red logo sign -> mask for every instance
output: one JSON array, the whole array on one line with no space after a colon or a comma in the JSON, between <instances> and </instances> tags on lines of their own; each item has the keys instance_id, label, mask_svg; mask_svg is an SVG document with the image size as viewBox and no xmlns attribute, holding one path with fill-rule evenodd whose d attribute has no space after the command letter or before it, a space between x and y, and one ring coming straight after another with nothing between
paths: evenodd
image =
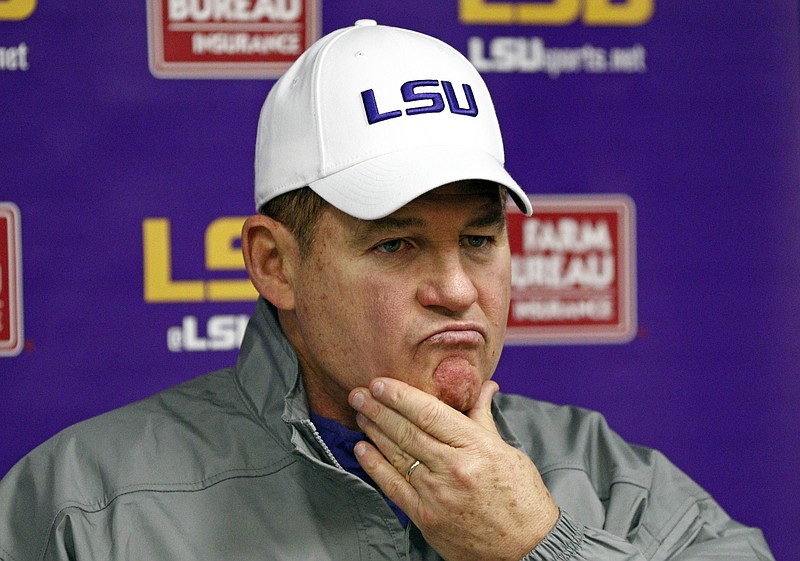
<instances>
[{"instance_id":1,"label":"red logo sign","mask_svg":"<svg viewBox=\"0 0 800 561\"><path fill-rule=\"evenodd\" d=\"M633 202L624 195L582 196L530 196L535 214L528 218L515 209L509 209L508 220L512 259L512 292L507 337L508 343L533 344L619 343L630 341L636 334L635 231Z\"/></svg>"},{"instance_id":2,"label":"red logo sign","mask_svg":"<svg viewBox=\"0 0 800 561\"><path fill-rule=\"evenodd\" d=\"M157 77L216 78L232 77L273 78L280 76L319 36L320 20L319 0L148 0L149 51L151 72Z\"/></svg>"},{"instance_id":3,"label":"red logo sign","mask_svg":"<svg viewBox=\"0 0 800 561\"><path fill-rule=\"evenodd\" d=\"M15 356L20 353L23 347L21 276L20 231L19 209L12 203L0 202L0 356Z\"/></svg>"}]
</instances>

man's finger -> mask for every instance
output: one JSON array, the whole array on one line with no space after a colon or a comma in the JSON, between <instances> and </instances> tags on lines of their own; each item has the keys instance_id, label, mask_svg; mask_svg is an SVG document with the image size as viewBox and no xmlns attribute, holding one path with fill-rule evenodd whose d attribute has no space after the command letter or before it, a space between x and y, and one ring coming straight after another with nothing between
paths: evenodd
<instances>
[{"instance_id":1,"label":"man's finger","mask_svg":"<svg viewBox=\"0 0 800 561\"><path fill-rule=\"evenodd\" d=\"M414 425L438 441L453 447L461 447L475 427L465 415L449 406L435 397L403 382L392 378L376 378L370 384L370 392L375 399L390 409L395 411Z\"/></svg>"},{"instance_id":2,"label":"man's finger","mask_svg":"<svg viewBox=\"0 0 800 561\"><path fill-rule=\"evenodd\" d=\"M496 427L492 412L492 400L499 390L499 385L495 382L490 380L483 383L478 399L474 407L467 412L468 417L473 420L488 430L496 432Z\"/></svg>"},{"instance_id":3,"label":"man's finger","mask_svg":"<svg viewBox=\"0 0 800 561\"><path fill-rule=\"evenodd\" d=\"M376 423L361 413L357 415L357 421L360 428L364 432L371 442L394 468L400 473L404 473L413 462L420 458L420 454L419 445L409 444L399 444ZM403 420L404 423L410 424L407 420ZM423 457L427 455L422 454Z\"/></svg>"},{"instance_id":4,"label":"man's finger","mask_svg":"<svg viewBox=\"0 0 800 561\"><path fill-rule=\"evenodd\" d=\"M399 470L389 463L379 450L367 442L362 441L355 445L354 451L359 464L378 486L382 489L384 493L408 515L412 515L419 500L419 496L411 483L407 481L405 475L413 463ZM416 467L414 477L418 478L422 472L422 465Z\"/></svg>"},{"instance_id":5,"label":"man's finger","mask_svg":"<svg viewBox=\"0 0 800 561\"><path fill-rule=\"evenodd\" d=\"M406 469L411 462L418 459L424 462L432 468L438 466L442 463L441 455L449 453L450 447L435 438L397 411L378 400L365 388L356 388L350 394L350 403L359 413L357 420L361 429L368 436L387 459L399 471Z\"/></svg>"}]
</instances>

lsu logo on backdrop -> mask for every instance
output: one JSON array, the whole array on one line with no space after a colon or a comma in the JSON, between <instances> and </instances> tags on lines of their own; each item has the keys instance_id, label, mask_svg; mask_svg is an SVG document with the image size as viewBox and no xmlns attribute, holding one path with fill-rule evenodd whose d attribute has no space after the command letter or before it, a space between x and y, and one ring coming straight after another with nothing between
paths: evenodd
<instances>
[{"instance_id":1,"label":"lsu logo on backdrop","mask_svg":"<svg viewBox=\"0 0 800 561\"><path fill-rule=\"evenodd\" d=\"M476 35L468 40L468 57L479 72L520 73L541 73L557 79L560 75L581 73L593 75L616 74L642 74L647 72L647 49L639 43L623 45L607 45L597 46L581 37L579 45L549 46L542 37L510 36L481 37ZM520 25L535 26L567 26L579 23L588 27L631 27L644 25L652 19L655 8L655 0L583 0L517 1L505 2L489 0L459 0L459 20L465 24Z\"/></svg>"},{"instance_id":2,"label":"lsu logo on backdrop","mask_svg":"<svg viewBox=\"0 0 800 561\"><path fill-rule=\"evenodd\" d=\"M262 78L278 77L319 37L321 14L319 0L148 0L149 59L151 71L156 77L171 78L243 77Z\"/></svg>"},{"instance_id":3,"label":"lsu logo on backdrop","mask_svg":"<svg viewBox=\"0 0 800 561\"><path fill-rule=\"evenodd\" d=\"M144 298L147 303L175 303L222 302L254 300L257 294L245 273L245 268L239 245L244 217L221 217L211 222L206 229L204 236L205 268L208 272L242 271L242 279L173 279L173 264L171 226L169 218L146 218L143 223Z\"/></svg>"},{"instance_id":4,"label":"lsu logo on backdrop","mask_svg":"<svg viewBox=\"0 0 800 561\"><path fill-rule=\"evenodd\" d=\"M535 212L532 217L527 217L511 208L508 214L508 227L512 256L512 294L507 335L508 342L525 344L622 343L631 340L636 334L636 301L634 204L628 197L620 195L582 196L530 196Z\"/></svg>"},{"instance_id":5,"label":"lsu logo on backdrop","mask_svg":"<svg viewBox=\"0 0 800 561\"><path fill-rule=\"evenodd\" d=\"M11 202L0 202L0 356L17 356L24 347L22 305L21 240L20 215L18 207Z\"/></svg>"},{"instance_id":6,"label":"lsu logo on backdrop","mask_svg":"<svg viewBox=\"0 0 800 561\"><path fill-rule=\"evenodd\" d=\"M459 19L464 24L494 24L552 26L569 25L579 21L588 26L637 26L645 24L653 17L655 0L628 0L624 1L604 0L554 0L546 2L521 1L499 2L484 0L459 0Z\"/></svg>"},{"instance_id":7,"label":"lsu logo on backdrop","mask_svg":"<svg viewBox=\"0 0 800 561\"><path fill-rule=\"evenodd\" d=\"M17 21L27 19L32 15L36 8L37 0L0 0L0 21Z\"/></svg>"},{"instance_id":8,"label":"lsu logo on backdrop","mask_svg":"<svg viewBox=\"0 0 800 561\"><path fill-rule=\"evenodd\" d=\"M247 277L240 247L241 230L245 217L221 217L211 222L206 228L203 236L204 272L201 278L177 278L175 261L186 261L185 257L173 255L173 239L170 219L161 217L144 219L142 227L143 237L143 260L144 300L149 303L198 303L255 301L257 293ZM166 335L168 349L173 352L192 351L224 351L239 348L248 319L248 315L236 314L216 314L203 321L195 315L184 316L179 325L168 327Z\"/></svg>"},{"instance_id":9,"label":"lsu logo on backdrop","mask_svg":"<svg viewBox=\"0 0 800 561\"><path fill-rule=\"evenodd\" d=\"M245 330L249 320L249 316L244 314L236 315L223 314L225 315L214 315L207 320L204 333L200 327L198 318L194 316L184 316L181 325L170 327L167 331L167 348L173 352L226 351L238 349L244 336Z\"/></svg>"}]
</instances>

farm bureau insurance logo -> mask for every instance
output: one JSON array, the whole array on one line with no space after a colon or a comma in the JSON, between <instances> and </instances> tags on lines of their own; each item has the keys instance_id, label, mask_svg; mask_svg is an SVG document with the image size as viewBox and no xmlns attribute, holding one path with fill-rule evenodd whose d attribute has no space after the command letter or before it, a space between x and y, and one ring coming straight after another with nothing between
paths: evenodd
<instances>
[{"instance_id":1,"label":"farm bureau insurance logo","mask_svg":"<svg viewBox=\"0 0 800 561\"><path fill-rule=\"evenodd\" d=\"M20 353L24 345L22 308L20 214L17 206L9 202L0 202L0 356L15 356Z\"/></svg>"},{"instance_id":2,"label":"farm bureau insurance logo","mask_svg":"<svg viewBox=\"0 0 800 561\"><path fill-rule=\"evenodd\" d=\"M320 13L319 0L148 0L148 25L150 69L154 76L164 78L277 78L320 36Z\"/></svg>"},{"instance_id":3,"label":"farm bureau insurance logo","mask_svg":"<svg viewBox=\"0 0 800 561\"><path fill-rule=\"evenodd\" d=\"M508 211L508 227L512 256L512 293L507 335L507 342L529 344L622 343L630 341L636 335L635 213L633 201L625 195L564 195L560 196L530 196L535 211L533 217L527 217L514 209Z\"/></svg>"},{"instance_id":4,"label":"farm bureau insurance logo","mask_svg":"<svg viewBox=\"0 0 800 561\"><path fill-rule=\"evenodd\" d=\"M499 36L489 37L473 36L467 40L467 57L480 72L513 73L540 73L556 78L564 74L641 74L647 71L647 52L645 47L638 43L622 45L596 45L582 40L578 46L553 46L545 43L543 38L535 36ZM483 0L459 0L459 19L462 24L479 25L567 26L580 22L585 27L633 27L645 25L653 18L656 0L556 0L549 2L518 1L510 2L499 2ZM567 36L571 31L566 30L562 35Z\"/></svg>"}]
</instances>

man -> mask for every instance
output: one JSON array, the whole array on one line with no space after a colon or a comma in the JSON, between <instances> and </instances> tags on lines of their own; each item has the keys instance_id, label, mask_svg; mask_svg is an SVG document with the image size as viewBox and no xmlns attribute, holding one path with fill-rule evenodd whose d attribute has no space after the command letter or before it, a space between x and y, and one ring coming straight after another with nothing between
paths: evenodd
<instances>
[{"instance_id":1,"label":"man","mask_svg":"<svg viewBox=\"0 0 800 561\"><path fill-rule=\"evenodd\" d=\"M0 560L45 559L337 559L516 560L771 559L760 532L732 522L713 500L658 453L625 444L593 413L500 394L491 378L501 353L509 304L510 256L505 221L506 195L526 214L533 212L523 191L504 169L502 142L490 97L478 73L453 49L430 37L361 20L320 40L276 83L261 112L256 151L256 203L261 212L246 221L241 242L249 276L262 297L247 331L235 369L216 372L62 432L20 462L0 485Z\"/></svg>"}]
</instances>

